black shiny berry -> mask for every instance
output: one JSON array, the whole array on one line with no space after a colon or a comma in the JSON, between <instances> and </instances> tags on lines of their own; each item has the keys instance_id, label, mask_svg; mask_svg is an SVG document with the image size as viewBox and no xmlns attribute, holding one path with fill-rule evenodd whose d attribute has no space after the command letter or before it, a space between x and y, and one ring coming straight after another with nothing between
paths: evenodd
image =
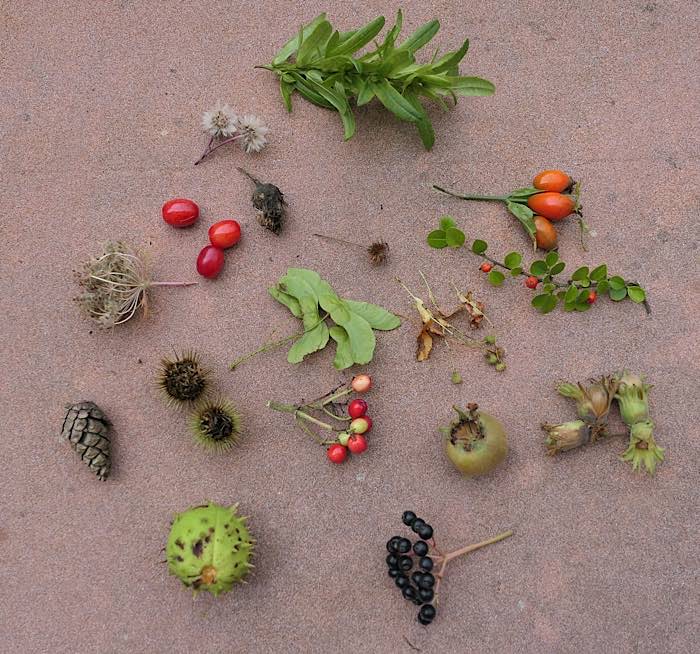
<instances>
[{"instance_id":1,"label":"black shiny berry","mask_svg":"<svg viewBox=\"0 0 700 654\"><path fill-rule=\"evenodd\" d=\"M389 568L396 568L398 565L399 557L395 554L388 554L385 560Z\"/></svg>"},{"instance_id":2,"label":"black shiny berry","mask_svg":"<svg viewBox=\"0 0 700 654\"><path fill-rule=\"evenodd\" d=\"M419 617L425 620L432 621L436 615L436 611L435 607L431 604L426 604L421 607L419 614Z\"/></svg>"},{"instance_id":3,"label":"black shiny berry","mask_svg":"<svg viewBox=\"0 0 700 654\"><path fill-rule=\"evenodd\" d=\"M433 568L434 564L433 560L429 557L425 556L420 559L419 563L419 567L429 573Z\"/></svg>"},{"instance_id":4,"label":"black shiny berry","mask_svg":"<svg viewBox=\"0 0 700 654\"><path fill-rule=\"evenodd\" d=\"M433 589L425 588L419 588L418 593L419 598L424 602L431 602L434 597L434 593Z\"/></svg>"},{"instance_id":5,"label":"black shiny berry","mask_svg":"<svg viewBox=\"0 0 700 654\"><path fill-rule=\"evenodd\" d=\"M414 522L417 518L416 514L412 511L405 511L402 516L402 521L406 526L412 526Z\"/></svg>"},{"instance_id":6,"label":"black shiny berry","mask_svg":"<svg viewBox=\"0 0 700 654\"><path fill-rule=\"evenodd\" d=\"M409 579L405 575L401 574L395 578L395 582L396 586L402 589L409 585L410 585L410 583Z\"/></svg>"},{"instance_id":7,"label":"black shiny berry","mask_svg":"<svg viewBox=\"0 0 700 654\"><path fill-rule=\"evenodd\" d=\"M398 577L401 573L401 571L395 568L391 568L388 570L388 574L391 578L395 578Z\"/></svg>"},{"instance_id":8,"label":"black shiny berry","mask_svg":"<svg viewBox=\"0 0 700 654\"><path fill-rule=\"evenodd\" d=\"M415 600L417 596L417 589L414 587L409 585L402 589L402 593L404 598L408 600Z\"/></svg>"},{"instance_id":9,"label":"black shiny berry","mask_svg":"<svg viewBox=\"0 0 700 654\"><path fill-rule=\"evenodd\" d=\"M411 556L402 555L399 560L399 567L402 571L407 572L413 568L413 560Z\"/></svg>"},{"instance_id":10,"label":"black shiny berry","mask_svg":"<svg viewBox=\"0 0 700 654\"><path fill-rule=\"evenodd\" d=\"M426 555L429 551L429 547L427 543L422 540L418 540L413 546L413 551L417 556L422 557Z\"/></svg>"},{"instance_id":11,"label":"black shiny berry","mask_svg":"<svg viewBox=\"0 0 700 654\"><path fill-rule=\"evenodd\" d=\"M421 617L419 613L418 618L418 620L420 624L428 626L432 621L431 620L427 620Z\"/></svg>"},{"instance_id":12,"label":"black shiny berry","mask_svg":"<svg viewBox=\"0 0 700 654\"><path fill-rule=\"evenodd\" d=\"M424 588L428 589L433 587L435 582L434 576L430 573L425 573L422 577L419 584L418 584L420 588Z\"/></svg>"},{"instance_id":13,"label":"black shiny berry","mask_svg":"<svg viewBox=\"0 0 700 654\"><path fill-rule=\"evenodd\" d=\"M402 554L408 553L411 549L411 541L406 538L400 538L397 544L397 551Z\"/></svg>"},{"instance_id":14,"label":"black shiny berry","mask_svg":"<svg viewBox=\"0 0 700 654\"><path fill-rule=\"evenodd\" d=\"M401 536L393 536L386 544L386 548L389 553L393 553L397 551L398 542L401 540Z\"/></svg>"},{"instance_id":15,"label":"black shiny berry","mask_svg":"<svg viewBox=\"0 0 700 654\"><path fill-rule=\"evenodd\" d=\"M433 536L433 529L430 525L426 524L417 532L423 540L430 540Z\"/></svg>"},{"instance_id":16,"label":"black shiny berry","mask_svg":"<svg viewBox=\"0 0 700 654\"><path fill-rule=\"evenodd\" d=\"M419 585L420 579L422 579L423 574L418 571L416 571L412 573L411 578L412 582L417 585Z\"/></svg>"},{"instance_id":17,"label":"black shiny berry","mask_svg":"<svg viewBox=\"0 0 700 654\"><path fill-rule=\"evenodd\" d=\"M425 521L420 518L416 518L416 519L411 526L412 530L416 533L418 534L422 528L426 525Z\"/></svg>"}]
</instances>

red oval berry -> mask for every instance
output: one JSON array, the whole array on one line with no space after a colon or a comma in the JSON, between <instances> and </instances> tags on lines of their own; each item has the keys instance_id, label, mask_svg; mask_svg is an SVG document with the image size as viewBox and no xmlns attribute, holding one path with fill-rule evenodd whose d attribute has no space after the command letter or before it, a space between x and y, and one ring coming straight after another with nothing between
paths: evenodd
<instances>
[{"instance_id":1,"label":"red oval berry","mask_svg":"<svg viewBox=\"0 0 700 654\"><path fill-rule=\"evenodd\" d=\"M480 269L482 272L487 273L491 271L493 267L492 263L487 262L485 262L481 264Z\"/></svg>"},{"instance_id":2,"label":"red oval berry","mask_svg":"<svg viewBox=\"0 0 700 654\"><path fill-rule=\"evenodd\" d=\"M211 244L216 248L226 249L231 247L239 242L241 235L241 231L240 224L234 220L223 220L213 224L209 227L208 234Z\"/></svg>"},{"instance_id":3,"label":"red oval berry","mask_svg":"<svg viewBox=\"0 0 700 654\"><path fill-rule=\"evenodd\" d=\"M166 202L162 208L162 212L163 220L168 224L174 227L179 228L187 227L193 224L199 216L199 207L194 201L184 198L176 198Z\"/></svg>"},{"instance_id":4,"label":"red oval berry","mask_svg":"<svg viewBox=\"0 0 700 654\"><path fill-rule=\"evenodd\" d=\"M525 286L531 289L536 289L539 283L539 279L537 277L533 276L529 276L525 281Z\"/></svg>"},{"instance_id":5,"label":"red oval berry","mask_svg":"<svg viewBox=\"0 0 700 654\"><path fill-rule=\"evenodd\" d=\"M358 393L364 393L370 390L372 386L372 380L370 376L366 374L360 374L353 377L351 384L353 390Z\"/></svg>"},{"instance_id":6,"label":"red oval berry","mask_svg":"<svg viewBox=\"0 0 700 654\"><path fill-rule=\"evenodd\" d=\"M597 293L595 291L591 291L588 293L587 302L588 304L592 304L596 301L597 297Z\"/></svg>"},{"instance_id":7,"label":"red oval berry","mask_svg":"<svg viewBox=\"0 0 700 654\"><path fill-rule=\"evenodd\" d=\"M350 437L348 444L348 448L352 454L360 454L368 449L368 444L366 438L363 436L358 434Z\"/></svg>"},{"instance_id":8,"label":"red oval berry","mask_svg":"<svg viewBox=\"0 0 700 654\"><path fill-rule=\"evenodd\" d=\"M347 448L338 443L336 443L329 446L327 450L327 456L330 461L336 464L342 463L346 460L347 456Z\"/></svg>"},{"instance_id":9,"label":"red oval berry","mask_svg":"<svg viewBox=\"0 0 700 654\"><path fill-rule=\"evenodd\" d=\"M223 250L210 245L203 248L200 252L197 259L196 265L198 273L204 277L209 278L216 278L224 266L224 255Z\"/></svg>"},{"instance_id":10,"label":"red oval berry","mask_svg":"<svg viewBox=\"0 0 700 654\"><path fill-rule=\"evenodd\" d=\"M348 408L348 413L351 418L358 418L364 415L368 408L367 402L364 399L356 398L349 403Z\"/></svg>"}]
</instances>

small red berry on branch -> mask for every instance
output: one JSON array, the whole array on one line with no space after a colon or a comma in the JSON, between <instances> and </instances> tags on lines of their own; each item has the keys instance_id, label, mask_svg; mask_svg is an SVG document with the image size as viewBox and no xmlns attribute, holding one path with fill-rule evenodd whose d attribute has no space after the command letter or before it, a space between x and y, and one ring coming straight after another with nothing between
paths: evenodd
<instances>
[{"instance_id":1,"label":"small red berry on branch","mask_svg":"<svg viewBox=\"0 0 700 654\"><path fill-rule=\"evenodd\" d=\"M487 262L485 262L481 264L480 269L482 272L487 273L491 271L493 267L492 263Z\"/></svg>"},{"instance_id":2,"label":"small red berry on branch","mask_svg":"<svg viewBox=\"0 0 700 654\"><path fill-rule=\"evenodd\" d=\"M539 279L534 276L530 276L526 278L525 282L524 282L526 287L532 289L536 289L539 283Z\"/></svg>"}]
</instances>

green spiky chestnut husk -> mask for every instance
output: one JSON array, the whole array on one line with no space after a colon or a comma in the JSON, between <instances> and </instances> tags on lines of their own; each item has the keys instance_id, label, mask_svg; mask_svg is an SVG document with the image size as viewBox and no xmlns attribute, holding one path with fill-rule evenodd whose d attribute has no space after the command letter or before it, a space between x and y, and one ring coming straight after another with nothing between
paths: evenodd
<instances>
[{"instance_id":1,"label":"green spiky chestnut husk","mask_svg":"<svg viewBox=\"0 0 700 654\"><path fill-rule=\"evenodd\" d=\"M507 437L502 424L494 417L486 413L478 411L478 406L473 403L467 405L466 412L457 406L453 407L459 416L449 426L439 429L444 435L444 447L446 455L456 469L466 476L477 476L488 473L503 461L508 451Z\"/></svg>"},{"instance_id":2,"label":"green spiky chestnut husk","mask_svg":"<svg viewBox=\"0 0 700 654\"><path fill-rule=\"evenodd\" d=\"M653 434L654 423L650 420L646 420L636 423L630 427L630 438L629 445L625 452L621 455L622 460L630 462L634 471L637 471L642 466L652 475L655 473L656 465L664 460L664 448L657 446Z\"/></svg>"},{"instance_id":3,"label":"green spiky chestnut husk","mask_svg":"<svg viewBox=\"0 0 700 654\"><path fill-rule=\"evenodd\" d=\"M214 401L206 401L197 406L191 417L190 426L195 439L201 446L216 452L223 452L229 450L237 443L241 430L241 416L231 402L221 399Z\"/></svg>"},{"instance_id":4,"label":"green spiky chestnut husk","mask_svg":"<svg viewBox=\"0 0 700 654\"><path fill-rule=\"evenodd\" d=\"M205 505L197 506L175 515L166 546L166 555L169 572L196 593L206 591L216 596L230 591L235 583L242 582L252 567L251 560L254 544L245 522L247 518L237 515L237 505L227 507L211 502Z\"/></svg>"},{"instance_id":5,"label":"green spiky chestnut husk","mask_svg":"<svg viewBox=\"0 0 700 654\"><path fill-rule=\"evenodd\" d=\"M645 383L643 376L630 373L629 371L624 371L619 383L619 387L615 396L618 402L621 417L624 423L630 427L635 424L649 419L648 392L651 386Z\"/></svg>"}]
</instances>

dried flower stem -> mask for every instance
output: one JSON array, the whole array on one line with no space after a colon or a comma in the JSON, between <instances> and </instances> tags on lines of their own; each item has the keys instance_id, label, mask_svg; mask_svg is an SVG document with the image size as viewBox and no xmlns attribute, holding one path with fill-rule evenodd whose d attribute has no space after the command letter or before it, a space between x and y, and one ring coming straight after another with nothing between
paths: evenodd
<instances>
[{"instance_id":1,"label":"dried flower stem","mask_svg":"<svg viewBox=\"0 0 700 654\"><path fill-rule=\"evenodd\" d=\"M219 148L236 140L242 138L242 134L238 134L234 136L224 140L211 147L215 139L211 137L209 142L200 158L194 163L195 166L200 164L203 160Z\"/></svg>"}]
</instances>

